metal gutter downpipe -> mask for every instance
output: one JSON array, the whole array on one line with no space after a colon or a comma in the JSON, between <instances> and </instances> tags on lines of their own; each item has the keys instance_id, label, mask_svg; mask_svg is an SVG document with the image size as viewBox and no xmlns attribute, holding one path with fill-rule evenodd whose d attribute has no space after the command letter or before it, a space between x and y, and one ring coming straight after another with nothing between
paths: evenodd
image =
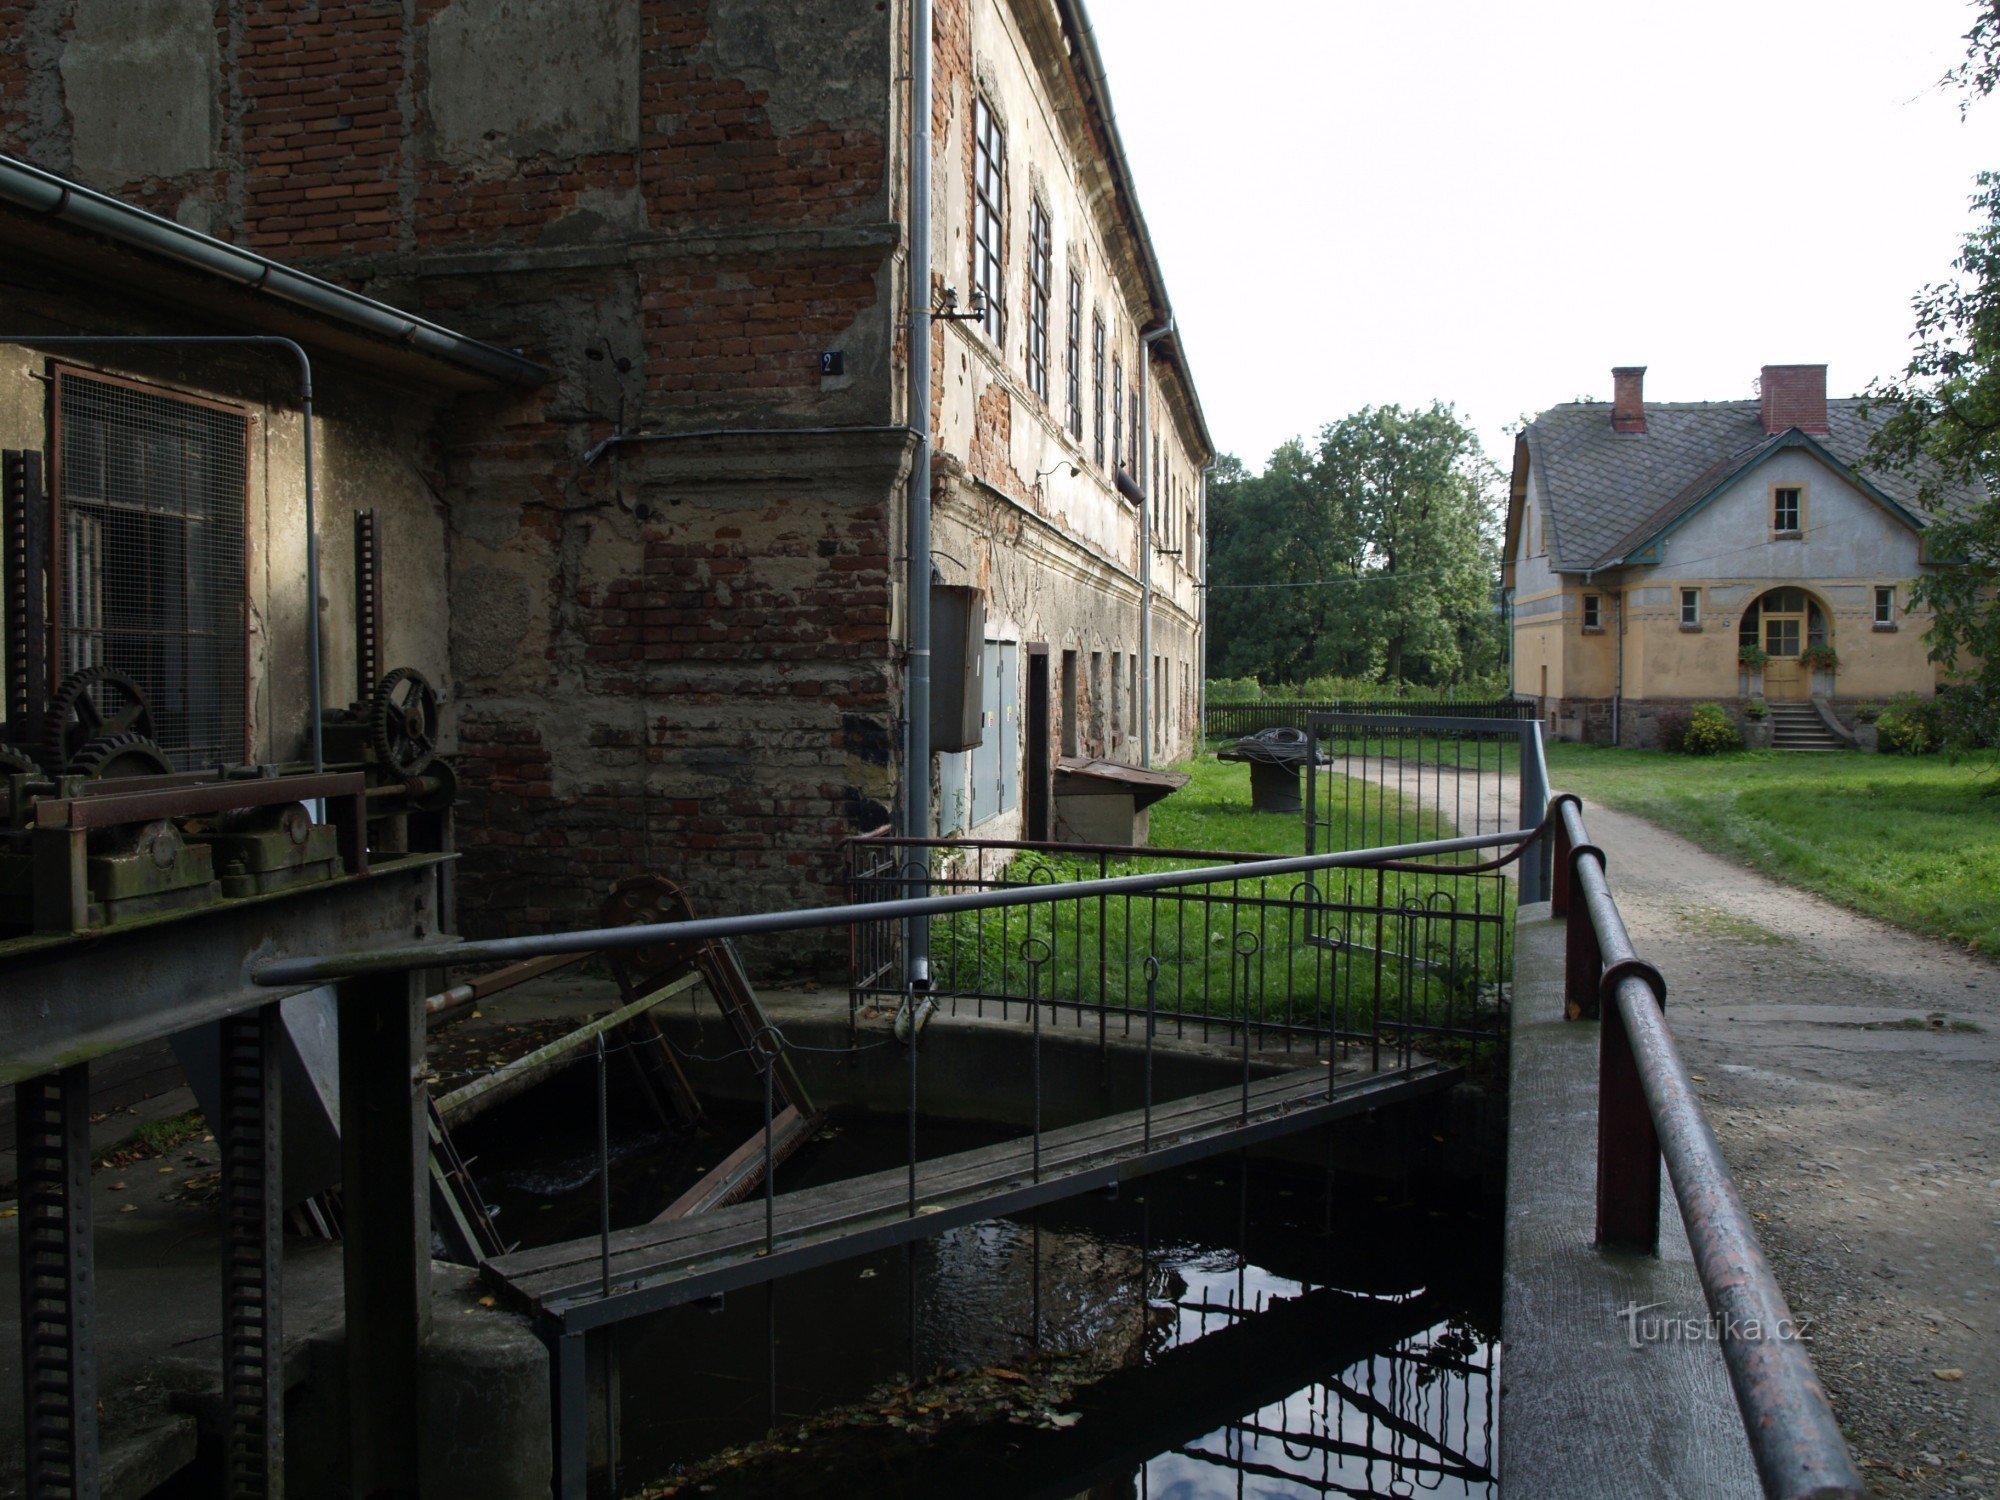
<instances>
[{"instance_id":1,"label":"metal gutter downpipe","mask_svg":"<svg viewBox=\"0 0 2000 1500\"><path fill-rule=\"evenodd\" d=\"M274 335L0 335L0 343L27 346L157 345L190 346L236 345L280 347L290 352L298 362L301 380L300 394L303 428L303 477L306 538L306 621L311 761L315 774L324 770L322 735L323 702L319 620L319 555L315 508L315 471L313 437L313 387L310 360L304 348L291 339Z\"/></svg>"},{"instance_id":2,"label":"metal gutter downpipe","mask_svg":"<svg viewBox=\"0 0 2000 1500\"><path fill-rule=\"evenodd\" d=\"M908 837L931 837L931 583L932 526L931 503L931 302L932 0L910 0L910 145L907 272L909 289L907 422L916 435L907 490L907 646L905 667L904 828ZM929 987L929 916L916 913L905 929L905 981L912 989ZM912 891L918 898L928 894L928 863L919 863Z\"/></svg>"},{"instance_id":3,"label":"metal gutter downpipe","mask_svg":"<svg viewBox=\"0 0 2000 1500\"><path fill-rule=\"evenodd\" d=\"M1170 308L1159 326L1141 334L1140 382L1141 386L1141 418L1139 432L1135 434L1138 484L1141 494L1139 529L1141 560L1141 615L1140 620L1141 702L1140 766L1149 769L1152 763L1152 728L1154 712L1152 685L1155 670L1151 646L1153 540L1151 530L1151 508L1154 501L1154 476L1148 459L1151 442L1150 371L1153 344L1174 333L1174 319Z\"/></svg>"}]
</instances>

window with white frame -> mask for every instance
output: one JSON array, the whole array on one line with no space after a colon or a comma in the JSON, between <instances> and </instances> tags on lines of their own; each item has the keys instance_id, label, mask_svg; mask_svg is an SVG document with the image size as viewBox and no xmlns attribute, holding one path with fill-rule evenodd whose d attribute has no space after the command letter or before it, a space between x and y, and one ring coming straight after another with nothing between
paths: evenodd
<instances>
[{"instance_id":1,"label":"window with white frame","mask_svg":"<svg viewBox=\"0 0 2000 1500\"><path fill-rule=\"evenodd\" d=\"M1047 212L1038 199L1031 198L1029 218L1029 262L1027 366L1030 388L1045 405L1049 398L1049 332L1052 289L1052 253L1050 219Z\"/></svg>"},{"instance_id":2,"label":"window with white frame","mask_svg":"<svg viewBox=\"0 0 2000 1500\"><path fill-rule=\"evenodd\" d=\"M1093 448L1094 461L1099 468L1104 467L1106 460L1106 331L1102 314L1094 311L1092 328Z\"/></svg>"},{"instance_id":3,"label":"window with white frame","mask_svg":"<svg viewBox=\"0 0 2000 1500\"><path fill-rule=\"evenodd\" d=\"M1874 624L1878 627L1892 627L1895 623L1895 590L1893 586L1877 586L1874 591Z\"/></svg>"},{"instance_id":4,"label":"window with white frame","mask_svg":"<svg viewBox=\"0 0 2000 1500\"><path fill-rule=\"evenodd\" d=\"M1004 267L1005 133L983 97L975 97L974 134L972 277L974 289L985 297L981 325L996 342L1004 341L1005 315Z\"/></svg>"},{"instance_id":5,"label":"window with white frame","mask_svg":"<svg viewBox=\"0 0 2000 1500\"><path fill-rule=\"evenodd\" d=\"M1697 628L1701 622L1701 590L1697 588L1681 588L1680 593L1680 623L1683 628Z\"/></svg>"},{"instance_id":6,"label":"window with white frame","mask_svg":"<svg viewBox=\"0 0 2000 1500\"><path fill-rule=\"evenodd\" d=\"M1796 533L1801 530L1802 490L1796 486L1776 486L1772 492L1772 529L1780 533Z\"/></svg>"},{"instance_id":7,"label":"window with white frame","mask_svg":"<svg viewBox=\"0 0 2000 1500\"><path fill-rule=\"evenodd\" d=\"M1083 295L1080 277L1072 271L1069 279L1066 321L1066 390L1068 414L1068 429L1072 438L1080 443L1083 436L1082 375L1081 371L1082 305Z\"/></svg>"},{"instance_id":8,"label":"window with white frame","mask_svg":"<svg viewBox=\"0 0 2000 1500\"><path fill-rule=\"evenodd\" d=\"M1602 628L1601 596L1593 592L1582 595L1582 625L1585 630L1597 630Z\"/></svg>"},{"instance_id":9,"label":"window with white frame","mask_svg":"<svg viewBox=\"0 0 2000 1500\"><path fill-rule=\"evenodd\" d=\"M1124 407L1122 359L1114 354L1112 361L1111 405L1112 411L1112 432L1111 451L1114 467L1124 461L1123 414Z\"/></svg>"}]
</instances>

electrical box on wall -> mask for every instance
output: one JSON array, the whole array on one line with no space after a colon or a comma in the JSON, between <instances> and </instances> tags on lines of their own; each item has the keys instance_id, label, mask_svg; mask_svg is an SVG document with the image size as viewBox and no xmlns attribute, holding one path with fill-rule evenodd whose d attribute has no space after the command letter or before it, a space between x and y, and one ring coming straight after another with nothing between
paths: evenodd
<instances>
[{"instance_id":1,"label":"electrical box on wall","mask_svg":"<svg viewBox=\"0 0 2000 1500\"><path fill-rule=\"evenodd\" d=\"M972 750L981 742L983 702L984 600L982 592L972 587L934 584L931 590L932 634L931 747L936 753Z\"/></svg>"}]
</instances>

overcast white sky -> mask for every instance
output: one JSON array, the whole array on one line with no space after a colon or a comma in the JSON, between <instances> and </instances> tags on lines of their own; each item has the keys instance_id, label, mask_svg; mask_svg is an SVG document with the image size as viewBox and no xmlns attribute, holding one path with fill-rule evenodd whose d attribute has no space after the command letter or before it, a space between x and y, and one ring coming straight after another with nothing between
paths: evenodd
<instances>
[{"instance_id":1,"label":"overcast white sky","mask_svg":"<svg viewBox=\"0 0 2000 1500\"><path fill-rule=\"evenodd\" d=\"M1516 416L1581 396L1608 400L1613 364L1646 364L1649 400L1744 398L1763 363L1826 362L1832 394L1852 394L1905 362L1914 292L1945 274L1967 227L1974 172L2000 166L2000 97L1959 118L1959 98L1933 86L1960 58L1975 9L1965 0L1685 0L1665 6L1574 0L1090 0L1122 132L1215 441L1258 469L1277 444L1366 404L1453 401L1504 466Z\"/></svg>"}]
</instances>

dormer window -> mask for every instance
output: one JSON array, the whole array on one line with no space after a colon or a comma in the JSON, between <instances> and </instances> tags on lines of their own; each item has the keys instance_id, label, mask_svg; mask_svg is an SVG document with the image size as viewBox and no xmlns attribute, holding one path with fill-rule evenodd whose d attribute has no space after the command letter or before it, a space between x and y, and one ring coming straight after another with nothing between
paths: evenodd
<instances>
[{"instance_id":1,"label":"dormer window","mask_svg":"<svg viewBox=\"0 0 2000 1500\"><path fill-rule=\"evenodd\" d=\"M1772 489L1772 530L1780 536L1798 536L1801 531L1802 501L1802 489L1797 486L1777 486Z\"/></svg>"}]
</instances>

